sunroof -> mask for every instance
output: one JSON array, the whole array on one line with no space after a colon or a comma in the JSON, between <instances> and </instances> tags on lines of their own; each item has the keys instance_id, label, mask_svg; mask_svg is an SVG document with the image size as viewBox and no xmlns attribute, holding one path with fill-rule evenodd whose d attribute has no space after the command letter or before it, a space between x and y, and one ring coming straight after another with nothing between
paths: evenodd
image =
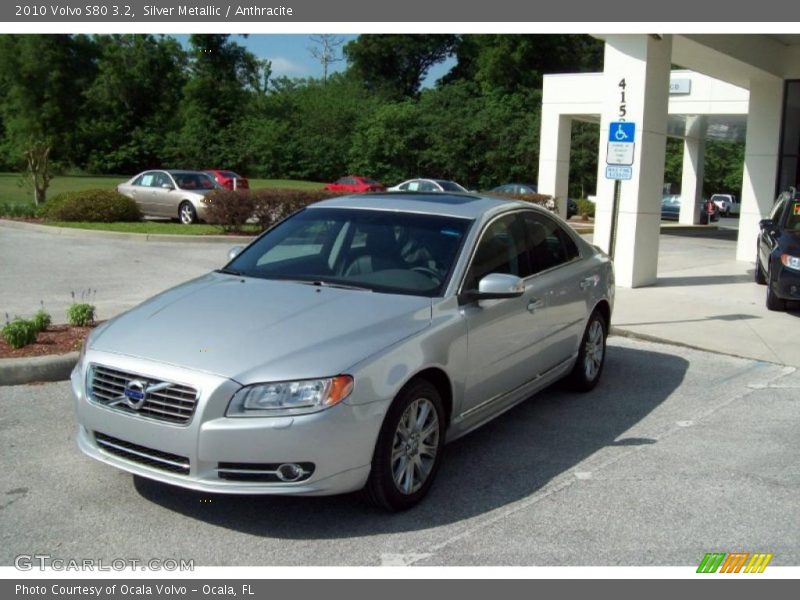
<instances>
[{"instance_id":1,"label":"sunroof","mask_svg":"<svg viewBox=\"0 0 800 600\"><path fill-rule=\"evenodd\" d=\"M481 200L480 196L475 196L463 194L454 194L435 192L437 193L428 193L422 192L418 193L410 192L404 192L397 196L406 196L410 199L420 202L427 202L435 204L456 205L462 205Z\"/></svg>"}]
</instances>

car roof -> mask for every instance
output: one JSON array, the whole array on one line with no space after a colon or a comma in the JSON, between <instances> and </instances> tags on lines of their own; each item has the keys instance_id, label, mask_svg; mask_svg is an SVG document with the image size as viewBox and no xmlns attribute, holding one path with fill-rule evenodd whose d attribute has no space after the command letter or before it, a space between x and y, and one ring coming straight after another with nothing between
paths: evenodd
<instances>
[{"instance_id":1,"label":"car roof","mask_svg":"<svg viewBox=\"0 0 800 600\"><path fill-rule=\"evenodd\" d=\"M511 208L531 208L548 212L543 208L535 204L471 194L440 192L433 193L417 192L383 192L337 197L313 204L308 208L344 208L406 212L454 217L459 218L476 219L489 213L501 212Z\"/></svg>"}]
</instances>

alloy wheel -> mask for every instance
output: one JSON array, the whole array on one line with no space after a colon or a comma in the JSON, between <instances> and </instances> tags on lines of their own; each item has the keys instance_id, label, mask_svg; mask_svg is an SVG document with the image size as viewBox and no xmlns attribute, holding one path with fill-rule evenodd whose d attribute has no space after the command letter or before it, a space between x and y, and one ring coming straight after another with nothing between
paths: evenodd
<instances>
[{"instance_id":1,"label":"alloy wheel","mask_svg":"<svg viewBox=\"0 0 800 600\"><path fill-rule=\"evenodd\" d=\"M399 421L394 435L390 462L393 480L396 487L403 495L410 495L419 490L428 479L434 467L439 446L440 426L436 409L432 401L426 398L418 398L407 407Z\"/></svg>"}]
</instances>

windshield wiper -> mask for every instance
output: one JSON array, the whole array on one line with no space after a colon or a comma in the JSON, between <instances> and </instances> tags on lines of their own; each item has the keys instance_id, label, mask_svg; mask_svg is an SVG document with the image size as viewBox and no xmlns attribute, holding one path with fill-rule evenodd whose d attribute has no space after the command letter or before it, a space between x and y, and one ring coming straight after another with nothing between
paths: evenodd
<instances>
[{"instance_id":1,"label":"windshield wiper","mask_svg":"<svg viewBox=\"0 0 800 600\"><path fill-rule=\"evenodd\" d=\"M235 276L245 276L244 272L236 270L223 268L224 269L219 269L215 271L219 273L234 275Z\"/></svg>"},{"instance_id":2,"label":"windshield wiper","mask_svg":"<svg viewBox=\"0 0 800 600\"><path fill-rule=\"evenodd\" d=\"M366 287L334 282L330 282L322 280L315 280L309 281L297 280L296 282L298 283L320 287L328 287L333 288L366 291L372 291L371 289Z\"/></svg>"}]
</instances>

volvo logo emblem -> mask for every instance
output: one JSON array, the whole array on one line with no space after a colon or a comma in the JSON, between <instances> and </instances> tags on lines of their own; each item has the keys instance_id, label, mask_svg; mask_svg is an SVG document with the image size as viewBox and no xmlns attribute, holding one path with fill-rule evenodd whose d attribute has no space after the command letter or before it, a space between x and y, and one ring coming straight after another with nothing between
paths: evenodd
<instances>
[{"instance_id":1,"label":"volvo logo emblem","mask_svg":"<svg viewBox=\"0 0 800 600\"><path fill-rule=\"evenodd\" d=\"M143 405L146 399L148 384L139 380L131 380L126 385L123 391L126 405L135 410L139 410Z\"/></svg>"}]
</instances>

